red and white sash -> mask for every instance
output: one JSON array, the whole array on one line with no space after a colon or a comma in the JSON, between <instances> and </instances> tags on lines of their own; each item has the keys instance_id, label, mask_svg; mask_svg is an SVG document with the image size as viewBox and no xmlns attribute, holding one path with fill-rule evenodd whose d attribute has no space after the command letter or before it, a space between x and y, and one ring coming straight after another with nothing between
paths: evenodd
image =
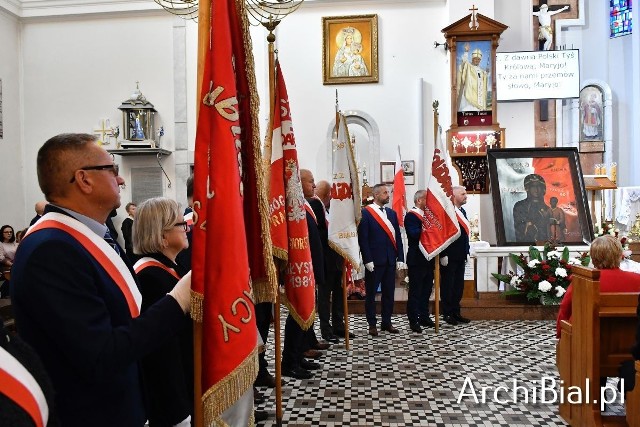
<instances>
[{"instance_id":1,"label":"red and white sash","mask_svg":"<svg viewBox=\"0 0 640 427\"><path fill-rule=\"evenodd\" d=\"M42 217L40 221L29 229L24 237L43 229L55 228L65 232L71 236L81 244L96 260L100 264L122 292L127 302L132 317L137 317L140 313L142 298L135 281L126 264L109 244L88 227L72 217L55 212L49 212Z\"/></svg>"},{"instance_id":2,"label":"red and white sash","mask_svg":"<svg viewBox=\"0 0 640 427\"><path fill-rule=\"evenodd\" d=\"M407 213L412 213L417 216L420 220L422 223L424 219L424 211L416 207L412 207Z\"/></svg>"},{"instance_id":3,"label":"red and white sash","mask_svg":"<svg viewBox=\"0 0 640 427\"><path fill-rule=\"evenodd\" d=\"M377 207L375 208L371 205L364 207L369 210L369 211L391 240L394 247L397 250L394 228L393 226L386 216L383 216L383 212Z\"/></svg>"},{"instance_id":4,"label":"red and white sash","mask_svg":"<svg viewBox=\"0 0 640 427\"><path fill-rule=\"evenodd\" d=\"M316 216L311 206L307 200L305 200L305 209L313 218L316 224L316 226L318 225L318 221Z\"/></svg>"},{"instance_id":5,"label":"red and white sash","mask_svg":"<svg viewBox=\"0 0 640 427\"><path fill-rule=\"evenodd\" d=\"M48 421L49 409L43 392L40 386L30 372L12 355L2 347L0 347L0 392L25 410L33 420L37 427L45 427Z\"/></svg>"},{"instance_id":6,"label":"red and white sash","mask_svg":"<svg viewBox=\"0 0 640 427\"><path fill-rule=\"evenodd\" d=\"M468 237L470 234L470 224L467 219L459 208L455 207L457 208L455 208L458 221L463 229L464 229Z\"/></svg>"},{"instance_id":7,"label":"red and white sash","mask_svg":"<svg viewBox=\"0 0 640 427\"><path fill-rule=\"evenodd\" d=\"M149 257L143 257L136 262L133 267L136 274L137 274L145 268L148 267L157 267L163 269L174 277L179 280L181 278L174 269L169 267L153 258Z\"/></svg>"}]
</instances>

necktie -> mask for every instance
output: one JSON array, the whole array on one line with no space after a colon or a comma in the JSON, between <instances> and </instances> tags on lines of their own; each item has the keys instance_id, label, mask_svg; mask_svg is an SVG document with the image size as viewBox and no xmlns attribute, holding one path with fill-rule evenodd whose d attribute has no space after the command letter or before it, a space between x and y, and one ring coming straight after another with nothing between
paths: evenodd
<instances>
[{"instance_id":1,"label":"necktie","mask_svg":"<svg viewBox=\"0 0 640 427\"><path fill-rule=\"evenodd\" d=\"M380 207L380 209L384 214L384 207Z\"/></svg>"},{"instance_id":2,"label":"necktie","mask_svg":"<svg viewBox=\"0 0 640 427\"><path fill-rule=\"evenodd\" d=\"M120 255L120 252L118 246L115 241L112 237L109 231L110 230L107 230L104 236L104 240L115 250L118 255Z\"/></svg>"}]
</instances>

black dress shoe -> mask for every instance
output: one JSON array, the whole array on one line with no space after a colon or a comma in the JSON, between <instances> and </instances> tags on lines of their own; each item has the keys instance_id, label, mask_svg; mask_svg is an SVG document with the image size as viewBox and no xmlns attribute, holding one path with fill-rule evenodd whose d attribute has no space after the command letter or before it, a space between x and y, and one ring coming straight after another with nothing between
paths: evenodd
<instances>
[{"instance_id":1,"label":"black dress shoe","mask_svg":"<svg viewBox=\"0 0 640 427\"><path fill-rule=\"evenodd\" d=\"M254 395L254 404L259 404L264 402L265 400L264 396L260 392L259 390L255 388L255 385L253 389Z\"/></svg>"},{"instance_id":2,"label":"black dress shoe","mask_svg":"<svg viewBox=\"0 0 640 427\"><path fill-rule=\"evenodd\" d=\"M394 334L398 334L399 332L399 330L391 325L381 326L381 330Z\"/></svg>"},{"instance_id":3,"label":"black dress shoe","mask_svg":"<svg viewBox=\"0 0 640 427\"><path fill-rule=\"evenodd\" d=\"M301 368L284 368L283 366L282 372L281 372L283 376L290 377L298 379L309 379L313 377L313 374L307 370L300 367Z\"/></svg>"},{"instance_id":4,"label":"black dress shoe","mask_svg":"<svg viewBox=\"0 0 640 427\"><path fill-rule=\"evenodd\" d=\"M429 327L435 327L435 324L431 318L429 317L425 318L421 318L418 323L422 326Z\"/></svg>"},{"instance_id":5,"label":"black dress shoe","mask_svg":"<svg viewBox=\"0 0 640 427\"><path fill-rule=\"evenodd\" d=\"M274 376L269 373L265 373L267 374L259 374L254 382L254 386L258 387L262 387L275 388L276 384L276 380Z\"/></svg>"},{"instance_id":6,"label":"black dress shoe","mask_svg":"<svg viewBox=\"0 0 640 427\"><path fill-rule=\"evenodd\" d=\"M333 334L323 334L322 337L324 340L335 344L339 343L339 337Z\"/></svg>"},{"instance_id":7,"label":"black dress shoe","mask_svg":"<svg viewBox=\"0 0 640 427\"><path fill-rule=\"evenodd\" d=\"M301 368L302 368L309 371L313 370L317 370L321 368L321 365L315 362L309 361L305 359L303 359L300 364Z\"/></svg>"},{"instance_id":8,"label":"black dress shoe","mask_svg":"<svg viewBox=\"0 0 640 427\"><path fill-rule=\"evenodd\" d=\"M342 338L345 336L345 332L344 329L342 330L337 330L335 333L335 335ZM352 339L356 337L354 333L350 332L349 333L349 338Z\"/></svg>"},{"instance_id":9,"label":"black dress shoe","mask_svg":"<svg viewBox=\"0 0 640 427\"><path fill-rule=\"evenodd\" d=\"M330 348L331 347L331 343L325 342L318 342L312 346L313 349L318 350L326 350Z\"/></svg>"},{"instance_id":10,"label":"black dress shoe","mask_svg":"<svg viewBox=\"0 0 640 427\"><path fill-rule=\"evenodd\" d=\"M268 412L264 411L257 410L255 411L254 412L254 419L256 423L263 422L261 421L266 421L269 417L269 416Z\"/></svg>"},{"instance_id":11,"label":"black dress shoe","mask_svg":"<svg viewBox=\"0 0 640 427\"><path fill-rule=\"evenodd\" d=\"M449 324L452 325L458 325L458 321L452 316L444 316L444 321Z\"/></svg>"},{"instance_id":12,"label":"black dress shoe","mask_svg":"<svg viewBox=\"0 0 640 427\"><path fill-rule=\"evenodd\" d=\"M414 332L418 333L422 333L422 331L421 326L417 323L411 323L410 325L410 329Z\"/></svg>"},{"instance_id":13,"label":"black dress shoe","mask_svg":"<svg viewBox=\"0 0 640 427\"><path fill-rule=\"evenodd\" d=\"M453 316L459 324L460 323L470 323L471 320L462 316L459 314L454 314Z\"/></svg>"}]
</instances>

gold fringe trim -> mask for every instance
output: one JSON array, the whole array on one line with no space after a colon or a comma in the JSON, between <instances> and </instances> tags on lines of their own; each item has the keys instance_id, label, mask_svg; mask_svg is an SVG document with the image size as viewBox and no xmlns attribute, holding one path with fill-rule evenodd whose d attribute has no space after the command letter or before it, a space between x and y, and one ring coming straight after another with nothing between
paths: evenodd
<instances>
[{"instance_id":1,"label":"gold fringe trim","mask_svg":"<svg viewBox=\"0 0 640 427\"><path fill-rule=\"evenodd\" d=\"M252 283L253 289L254 304L266 302L274 303L275 296L272 297L269 287L268 279L265 277L254 280Z\"/></svg>"},{"instance_id":2,"label":"gold fringe trim","mask_svg":"<svg viewBox=\"0 0 640 427\"><path fill-rule=\"evenodd\" d=\"M198 293L192 290L190 299L191 301L191 305L190 314L192 319L197 322L202 323L203 319L203 302L204 298L203 294Z\"/></svg>"},{"instance_id":3,"label":"gold fringe trim","mask_svg":"<svg viewBox=\"0 0 640 427\"><path fill-rule=\"evenodd\" d=\"M246 59L246 71L250 92L252 138L251 145L253 149L255 163L254 164L257 180L256 184L258 201L256 201L261 222L261 235L265 268L268 281L260 284L263 289L256 290L255 294L261 296L256 300L275 302L278 284L277 273L272 260L273 255L270 231L268 196L268 181L265 180L262 154L261 149L259 118L259 99L255 74L255 66L251 36L249 31L250 27L245 7L245 0L236 0L236 7L241 21Z\"/></svg>"},{"instance_id":4,"label":"gold fringe trim","mask_svg":"<svg viewBox=\"0 0 640 427\"><path fill-rule=\"evenodd\" d=\"M305 320L300 315L293 307L291 303L288 299L285 292L280 292L280 300L282 305L286 306L289 312L298 325L305 331L309 329L313 324L315 320L316 314L315 308L310 314L309 318Z\"/></svg>"},{"instance_id":5,"label":"gold fringe trim","mask_svg":"<svg viewBox=\"0 0 640 427\"><path fill-rule=\"evenodd\" d=\"M220 419L220 415L229 408L245 394L252 387L257 375L258 369L257 346L241 364L237 367L223 379L205 392L202 397L204 417L204 422L206 426L214 425L220 426L225 424Z\"/></svg>"},{"instance_id":6,"label":"gold fringe trim","mask_svg":"<svg viewBox=\"0 0 640 427\"><path fill-rule=\"evenodd\" d=\"M358 267L360 265L360 261L354 259L344 250L333 242L334 241L329 240L329 246L337 253L354 267Z\"/></svg>"},{"instance_id":7,"label":"gold fringe trim","mask_svg":"<svg viewBox=\"0 0 640 427\"><path fill-rule=\"evenodd\" d=\"M284 261L288 261L288 251L284 249L278 247L274 247L272 248L273 252L273 256L279 259Z\"/></svg>"}]
</instances>

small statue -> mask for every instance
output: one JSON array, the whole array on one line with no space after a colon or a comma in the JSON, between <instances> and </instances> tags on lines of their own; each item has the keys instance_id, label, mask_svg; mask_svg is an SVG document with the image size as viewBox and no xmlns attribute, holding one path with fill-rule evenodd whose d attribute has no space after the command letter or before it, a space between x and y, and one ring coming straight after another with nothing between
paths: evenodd
<instances>
[{"instance_id":1,"label":"small statue","mask_svg":"<svg viewBox=\"0 0 640 427\"><path fill-rule=\"evenodd\" d=\"M636 239L640 238L640 213L636 213L636 218L632 227L629 234L630 238L632 236Z\"/></svg>"}]
</instances>

